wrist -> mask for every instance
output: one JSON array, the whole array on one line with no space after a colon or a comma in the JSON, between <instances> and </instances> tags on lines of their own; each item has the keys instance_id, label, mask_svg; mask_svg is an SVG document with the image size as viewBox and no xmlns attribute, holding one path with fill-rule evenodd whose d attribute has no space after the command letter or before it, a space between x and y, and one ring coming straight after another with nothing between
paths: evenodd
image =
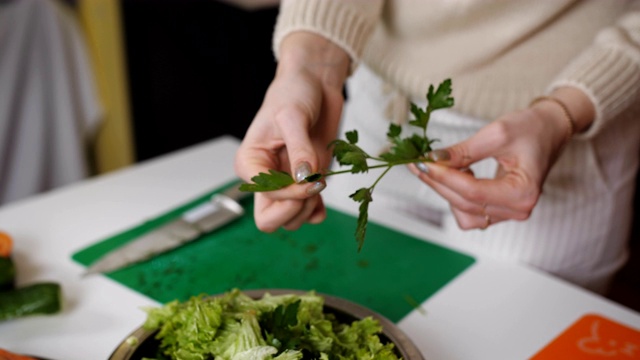
<instances>
[{"instance_id":1,"label":"wrist","mask_svg":"<svg viewBox=\"0 0 640 360\"><path fill-rule=\"evenodd\" d=\"M550 111L553 104L548 104L555 102L555 112L558 117L562 112L565 118L571 119L572 125L572 135L584 132L591 126L595 118L595 107L587 95L577 88L567 86L555 89L549 96L537 98L531 103L531 107L547 107Z\"/></svg>"},{"instance_id":2,"label":"wrist","mask_svg":"<svg viewBox=\"0 0 640 360\"><path fill-rule=\"evenodd\" d=\"M346 51L325 37L309 32L301 31L297 31L286 36L281 43L280 52L280 57L277 70L278 74L293 73L300 71L304 71L312 74L317 77L320 81L327 85L341 89L348 75L350 63L350 59Z\"/></svg>"},{"instance_id":3,"label":"wrist","mask_svg":"<svg viewBox=\"0 0 640 360\"><path fill-rule=\"evenodd\" d=\"M553 91L550 96L557 99L565 105L568 111L573 117L575 128L575 133L578 134L582 133L588 130L595 118L595 107L590 98L583 92L577 88L567 86L558 88Z\"/></svg>"},{"instance_id":4,"label":"wrist","mask_svg":"<svg viewBox=\"0 0 640 360\"><path fill-rule=\"evenodd\" d=\"M551 96L541 96L533 100L530 105L528 110L534 113L535 117L538 121L546 130L548 140L553 144L557 144L557 147L560 149L567 145L575 133L575 120L563 102Z\"/></svg>"},{"instance_id":5,"label":"wrist","mask_svg":"<svg viewBox=\"0 0 640 360\"><path fill-rule=\"evenodd\" d=\"M548 96L542 96L535 99L531 102L530 107L534 111L538 112L541 117L547 119L559 129L564 128L565 136L564 144L568 143L570 139L574 134L586 131L591 125L595 116L595 109L591 101L583 92L576 88L568 87L562 87L555 90Z\"/></svg>"}]
</instances>

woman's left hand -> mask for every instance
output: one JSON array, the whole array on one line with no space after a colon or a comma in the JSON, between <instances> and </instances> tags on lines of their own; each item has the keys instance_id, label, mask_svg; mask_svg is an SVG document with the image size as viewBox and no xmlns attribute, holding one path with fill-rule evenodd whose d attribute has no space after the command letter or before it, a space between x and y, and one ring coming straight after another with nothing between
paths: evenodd
<instances>
[{"instance_id":1,"label":"woman's left hand","mask_svg":"<svg viewBox=\"0 0 640 360\"><path fill-rule=\"evenodd\" d=\"M447 148L433 151L429 156L435 161L409 166L411 171L448 201L459 226L463 229L484 229L493 224L507 220L526 220L530 215L540 196L545 179L568 139L570 128L569 118L560 105L549 100L537 103L529 108L508 114L489 124L467 140ZM575 89L561 90L561 97L568 100L563 103L587 107L574 110L579 115L578 130L588 127L593 118L593 106L588 100L584 103L583 93L572 94ZM469 169L469 165L487 158L494 158L499 165L494 179L477 179Z\"/></svg>"}]
</instances>

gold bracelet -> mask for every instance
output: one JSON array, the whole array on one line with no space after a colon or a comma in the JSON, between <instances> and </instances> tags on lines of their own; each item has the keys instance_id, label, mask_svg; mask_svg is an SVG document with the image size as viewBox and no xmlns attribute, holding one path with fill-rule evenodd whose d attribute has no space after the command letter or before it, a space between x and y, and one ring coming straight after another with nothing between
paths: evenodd
<instances>
[{"instance_id":1,"label":"gold bracelet","mask_svg":"<svg viewBox=\"0 0 640 360\"><path fill-rule=\"evenodd\" d=\"M545 101L550 101L560 106L564 114L564 118L565 118L568 125L568 131L565 140L565 145L569 142L576 130L576 122L564 102L554 97L550 96L541 96L532 100L529 106L529 108L540 102Z\"/></svg>"}]
</instances>

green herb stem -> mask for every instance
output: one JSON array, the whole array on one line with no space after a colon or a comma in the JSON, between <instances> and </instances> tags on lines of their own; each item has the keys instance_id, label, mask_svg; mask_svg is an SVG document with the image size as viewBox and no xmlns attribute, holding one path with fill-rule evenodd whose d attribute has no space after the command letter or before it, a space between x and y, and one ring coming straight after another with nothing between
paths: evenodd
<instances>
[{"instance_id":1,"label":"green herb stem","mask_svg":"<svg viewBox=\"0 0 640 360\"><path fill-rule=\"evenodd\" d=\"M379 182L391 169L394 165L389 165L384 171L375 181L369 188L370 192L374 192L373 191L375 187Z\"/></svg>"},{"instance_id":2,"label":"green herb stem","mask_svg":"<svg viewBox=\"0 0 640 360\"><path fill-rule=\"evenodd\" d=\"M357 145L359 133L355 130L346 132L346 140L339 139L332 141L328 146L333 149L333 156L340 165L351 167L347 169L313 174L306 178L309 183L330 176L348 173L354 174L367 172L372 169L386 168L370 187L361 188L349 196L360 204L356 230L356 239L361 249L364 240L368 218L368 207L372 200L372 193L374 188L393 166L422 162L433 162L427 156L431 149L432 140L427 137L427 128L432 112L439 109L449 108L454 105L454 100L451 96L451 79L446 79L436 88L431 84L426 95L427 106L423 109L411 103L410 110L414 118L407 123L422 130L422 137L417 132L407 137L401 137L402 126L391 123L386 135L391 145L390 149L376 157L371 156ZM280 189L295 183L290 174L281 171L269 170L269 173L261 173L252 178L254 184L243 184L240 189L244 191L271 191ZM368 161L379 162L371 166Z\"/></svg>"},{"instance_id":3,"label":"green herb stem","mask_svg":"<svg viewBox=\"0 0 640 360\"><path fill-rule=\"evenodd\" d=\"M414 163L425 162L433 162L433 160L426 158L421 158L417 159L411 159L398 161L386 162L384 164L380 164L369 166L368 169L388 168L399 165L405 165ZM336 175L343 174L353 172L349 169L344 169L346 170L328 171L322 174L322 178ZM387 171L383 172L386 173Z\"/></svg>"}]
</instances>

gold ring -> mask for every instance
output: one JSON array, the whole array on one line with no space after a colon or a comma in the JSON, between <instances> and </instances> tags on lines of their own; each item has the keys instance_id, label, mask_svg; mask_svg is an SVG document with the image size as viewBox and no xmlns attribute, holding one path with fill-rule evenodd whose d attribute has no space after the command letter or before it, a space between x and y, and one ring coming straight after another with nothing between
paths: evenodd
<instances>
[{"instance_id":1,"label":"gold ring","mask_svg":"<svg viewBox=\"0 0 640 360\"><path fill-rule=\"evenodd\" d=\"M484 230L489 227L491 223L491 219L489 214L486 211L486 204L483 204L482 211L483 215L484 213L485 223L483 227L481 227L481 230Z\"/></svg>"},{"instance_id":2,"label":"gold ring","mask_svg":"<svg viewBox=\"0 0 640 360\"><path fill-rule=\"evenodd\" d=\"M491 223L491 220L490 215L489 215L485 213L485 223L483 228L482 228L483 230L489 227Z\"/></svg>"}]
</instances>

